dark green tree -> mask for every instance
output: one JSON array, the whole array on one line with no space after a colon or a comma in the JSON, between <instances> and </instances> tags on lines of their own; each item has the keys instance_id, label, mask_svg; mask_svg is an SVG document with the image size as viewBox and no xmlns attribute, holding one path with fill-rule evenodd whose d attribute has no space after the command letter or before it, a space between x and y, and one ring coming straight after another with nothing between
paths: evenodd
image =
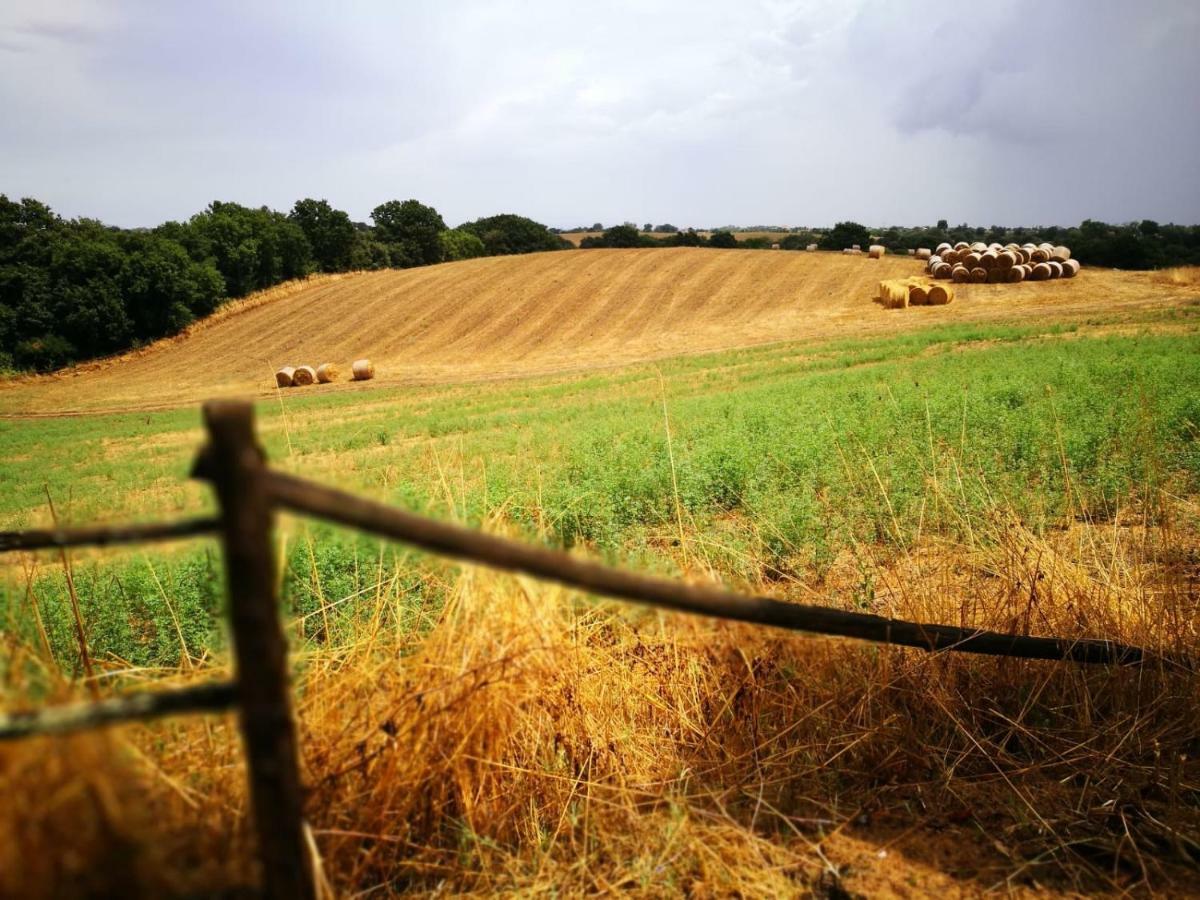
<instances>
[{"instance_id":1,"label":"dark green tree","mask_svg":"<svg viewBox=\"0 0 1200 900\"><path fill-rule=\"evenodd\" d=\"M721 230L713 232L710 237L708 243L710 247L729 249L738 247L738 241L732 232Z\"/></svg>"},{"instance_id":2,"label":"dark green tree","mask_svg":"<svg viewBox=\"0 0 1200 900\"><path fill-rule=\"evenodd\" d=\"M348 214L331 206L327 201L308 198L296 202L288 218L303 231L311 247L313 260L317 269L323 272L341 272L350 268L350 258L355 239L355 227Z\"/></svg>"},{"instance_id":3,"label":"dark green tree","mask_svg":"<svg viewBox=\"0 0 1200 900\"><path fill-rule=\"evenodd\" d=\"M414 199L403 201L392 200L378 206L371 213L377 239L388 246L395 266L401 267L433 264L442 261L442 246L439 236L447 227L437 210Z\"/></svg>"}]
</instances>

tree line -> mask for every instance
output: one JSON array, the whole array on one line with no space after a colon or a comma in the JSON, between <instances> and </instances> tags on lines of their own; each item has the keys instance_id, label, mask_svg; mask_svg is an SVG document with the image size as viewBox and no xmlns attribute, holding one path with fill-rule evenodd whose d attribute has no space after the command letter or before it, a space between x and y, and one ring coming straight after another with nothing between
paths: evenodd
<instances>
[{"instance_id":1,"label":"tree line","mask_svg":"<svg viewBox=\"0 0 1200 900\"><path fill-rule=\"evenodd\" d=\"M475 257L563 249L571 245L540 224L518 215L495 215L449 228L435 209L414 200L384 202L372 211L371 224L359 223L324 200L300 199L289 213L219 201L184 222L168 222L152 229L121 229L87 218L64 220L43 203L29 198L13 201L0 193L0 371L44 371L133 348L178 332L227 301L311 273L410 267Z\"/></svg>"},{"instance_id":2,"label":"tree line","mask_svg":"<svg viewBox=\"0 0 1200 900\"><path fill-rule=\"evenodd\" d=\"M814 243L820 250L840 250L857 244L864 249L871 243L880 243L893 252L924 247L933 249L943 242L1032 243L1048 242L1067 245L1083 264L1124 269L1149 269L1183 265L1200 265L1200 226L1162 225L1151 220L1115 225L1087 219L1077 227L1044 226L1021 227L950 225L944 219L932 227L891 227L877 230L853 221L840 222L830 229L770 229L775 235L740 238L732 228L714 230L707 235L692 229L683 230L669 224L640 229L630 223L610 227L599 234L582 238L581 248L701 246L746 249L768 249L777 244L781 250L802 250ZM742 231L766 231L764 227Z\"/></svg>"},{"instance_id":3,"label":"tree line","mask_svg":"<svg viewBox=\"0 0 1200 900\"><path fill-rule=\"evenodd\" d=\"M312 273L411 267L476 257L565 249L572 245L544 225L516 214L495 215L449 228L436 209L414 200L384 202L371 212L371 224L356 222L324 200L300 199L288 213L219 201L184 222L168 222L152 229L120 229L88 218L65 220L33 198L13 202L0 193L0 371L43 371L126 350L176 333L231 299ZM801 250L813 243L828 250L880 242L894 252L960 241L1065 243L1083 264L1131 269L1200 264L1200 227L1143 222L1115 225L1089 220L1069 229L1055 226L1024 228L951 226L944 219L932 227L893 227L874 231L856 222L841 222L829 229L779 229L777 234L739 239L731 228L705 233L668 224L641 229L629 222L582 240L581 247L699 247Z\"/></svg>"}]
</instances>

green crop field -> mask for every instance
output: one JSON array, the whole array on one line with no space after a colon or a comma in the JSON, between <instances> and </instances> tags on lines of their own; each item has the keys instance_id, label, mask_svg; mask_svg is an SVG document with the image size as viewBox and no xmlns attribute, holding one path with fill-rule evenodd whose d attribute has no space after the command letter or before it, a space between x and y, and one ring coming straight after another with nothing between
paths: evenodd
<instances>
[{"instance_id":1,"label":"green crop field","mask_svg":"<svg viewBox=\"0 0 1200 900\"><path fill-rule=\"evenodd\" d=\"M1186 316L1120 327L948 326L889 339L780 346L679 359L597 375L448 388L388 389L363 402L359 397L293 398L259 404L260 427L269 458L282 468L416 510L475 525L495 523L562 546L584 545L609 559L672 572L698 564L742 585L769 583L786 595L798 579L819 581L838 554L860 544L905 548L933 535L966 540L973 520L1002 505L1039 533L1076 514L1109 522L1127 508L1144 509L1158 489L1188 496L1200 471L1200 341ZM202 436L196 409L167 412L21 421L0 431L1 520L6 528L47 524L51 497L59 514L73 521L145 519L212 510L208 489L187 477ZM84 555L74 563L93 653L142 665L177 665L184 647L194 657L219 648L220 565L210 547L197 545ZM330 530L288 523L284 596L311 641L329 641L330 618L311 614L336 599L335 625L356 618L356 598L378 579L381 552L407 604L436 600L437 588L407 551ZM33 583L55 654L68 665L75 648L62 572L43 559ZM35 627L26 598L26 568L9 565L0 602L4 617L28 638Z\"/></svg>"}]
</instances>

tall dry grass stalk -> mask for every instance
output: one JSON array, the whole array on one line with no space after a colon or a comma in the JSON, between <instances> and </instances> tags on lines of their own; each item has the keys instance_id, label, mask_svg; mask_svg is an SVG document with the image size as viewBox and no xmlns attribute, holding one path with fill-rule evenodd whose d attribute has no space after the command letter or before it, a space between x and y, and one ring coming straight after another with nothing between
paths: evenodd
<instances>
[{"instance_id":1,"label":"tall dry grass stalk","mask_svg":"<svg viewBox=\"0 0 1200 900\"><path fill-rule=\"evenodd\" d=\"M453 579L445 606L398 613L393 573L381 571L375 595L360 595L361 625L345 644L302 651L296 661L308 808L324 872L339 895L366 890L573 895L617 891L650 896L786 896L899 886L920 891L1187 891L1200 860L1199 678L1179 670L1098 668L920 652L782 633L593 601L519 577L435 568ZM116 890L126 894L182 894L246 884L253 876L239 748L231 720L179 719L100 734L0 746L0 893L28 896ZM969 547L927 538L890 558L864 547L833 566L826 588L848 604L905 617L1043 634L1103 636L1180 653L1197 651L1196 535L1163 521L1074 526L1040 538L999 510L975 529ZM417 616L427 627L401 633L388 623ZM211 669L173 675L174 680L214 675Z\"/></svg>"}]
</instances>

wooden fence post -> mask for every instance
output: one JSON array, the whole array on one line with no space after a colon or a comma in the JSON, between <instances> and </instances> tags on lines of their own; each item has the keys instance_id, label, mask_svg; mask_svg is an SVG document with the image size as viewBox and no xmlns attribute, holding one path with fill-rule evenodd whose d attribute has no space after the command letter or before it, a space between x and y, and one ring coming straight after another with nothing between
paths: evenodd
<instances>
[{"instance_id":1,"label":"wooden fence post","mask_svg":"<svg viewBox=\"0 0 1200 900\"><path fill-rule=\"evenodd\" d=\"M313 872L304 834L302 794L284 634L276 595L272 532L275 512L264 481L265 461L255 436L253 405L244 402L216 401L204 405L204 419L211 442L204 461L204 473L214 484L222 512L223 548L228 585L240 723L248 769L250 793L258 843L264 896L271 898L315 898Z\"/></svg>"}]
</instances>

